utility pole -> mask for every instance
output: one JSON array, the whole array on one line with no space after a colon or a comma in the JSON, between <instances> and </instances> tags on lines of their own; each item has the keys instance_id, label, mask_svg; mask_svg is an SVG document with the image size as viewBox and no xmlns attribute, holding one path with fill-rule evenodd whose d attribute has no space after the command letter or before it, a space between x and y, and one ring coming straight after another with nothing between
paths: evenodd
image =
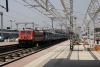
<instances>
[{"instance_id":1,"label":"utility pole","mask_svg":"<svg viewBox=\"0 0 100 67\"><path fill-rule=\"evenodd\" d=\"M52 20L52 29L53 27L53 18Z\"/></svg>"},{"instance_id":2,"label":"utility pole","mask_svg":"<svg viewBox=\"0 0 100 67\"><path fill-rule=\"evenodd\" d=\"M8 8L8 0L6 0L6 11L8 12L9 11Z\"/></svg>"},{"instance_id":3,"label":"utility pole","mask_svg":"<svg viewBox=\"0 0 100 67\"><path fill-rule=\"evenodd\" d=\"M70 0L70 50L73 50L73 0Z\"/></svg>"},{"instance_id":4,"label":"utility pole","mask_svg":"<svg viewBox=\"0 0 100 67\"><path fill-rule=\"evenodd\" d=\"M8 0L6 0L6 7L5 7L1 5L0 6L5 9L6 9L6 11L7 13L9 9L8 8Z\"/></svg>"},{"instance_id":5,"label":"utility pole","mask_svg":"<svg viewBox=\"0 0 100 67\"><path fill-rule=\"evenodd\" d=\"M35 30L34 27L34 21L32 25L33 26L33 30Z\"/></svg>"},{"instance_id":6,"label":"utility pole","mask_svg":"<svg viewBox=\"0 0 100 67\"><path fill-rule=\"evenodd\" d=\"M18 24L16 24L17 30L18 32Z\"/></svg>"},{"instance_id":7,"label":"utility pole","mask_svg":"<svg viewBox=\"0 0 100 67\"><path fill-rule=\"evenodd\" d=\"M26 24L25 22L25 30L26 28L27 22Z\"/></svg>"},{"instance_id":8,"label":"utility pole","mask_svg":"<svg viewBox=\"0 0 100 67\"><path fill-rule=\"evenodd\" d=\"M61 34L62 32L62 24L61 26Z\"/></svg>"},{"instance_id":9,"label":"utility pole","mask_svg":"<svg viewBox=\"0 0 100 67\"><path fill-rule=\"evenodd\" d=\"M11 36L10 36L12 39L12 22L15 22L15 19L14 21L10 20L11 24Z\"/></svg>"},{"instance_id":10,"label":"utility pole","mask_svg":"<svg viewBox=\"0 0 100 67\"><path fill-rule=\"evenodd\" d=\"M52 29L53 27L53 23L54 17L50 17L50 18L52 21Z\"/></svg>"},{"instance_id":11,"label":"utility pole","mask_svg":"<svg viewBox=\"0 0 100 67\"><path fill-rule=\"evenodd\" d=\"M0 12L1 16L1 40L3 37L3 12ZM1 41L2 43L2 40Z\"/></svg>"},{"instance_id":12,"label":"utility pole","mask_svg":"<svg viewBox=\"0 0 100 67\"><path fill-rule=\"evenodd\" d=\"M77 30L76 19L78 18L75 17L74 19L75 19L74 23L75 21L75 40L77 40Z\"/></svg>"}]
</instances>

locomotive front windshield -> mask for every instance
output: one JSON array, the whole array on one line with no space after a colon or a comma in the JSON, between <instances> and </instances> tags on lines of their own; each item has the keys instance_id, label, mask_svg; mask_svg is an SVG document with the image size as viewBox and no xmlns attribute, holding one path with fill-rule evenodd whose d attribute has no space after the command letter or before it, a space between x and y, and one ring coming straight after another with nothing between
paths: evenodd
<instances>
[{"instance_id":1,"label":"locomotive front windshield","mask_svg":"<svg viewBox=\"0 0 100 67\"><path fill-rule=\"evenodd\" d=\"M26 31L27 34L30 34L32 32L30 31Z\"/></svg>"},{"instance_id":2,"label":"locomotive front windshield","mask_svg":"<svg viewBox=\"0 0 100 67\"><path fill-rule=\"evenodd\" d=\"M21 34L25 34L25 31L21 31Z\"/></svg>"},{"instance_id":3,"label":"locomotive front windshield","mask_svg":"<svg viewBox=\"0 0 100 67\"><path fill-rule=\"evenodd\" d=\"M31 34L31 31L21 31L21 34Z\"/></svg>"}]
</instances>

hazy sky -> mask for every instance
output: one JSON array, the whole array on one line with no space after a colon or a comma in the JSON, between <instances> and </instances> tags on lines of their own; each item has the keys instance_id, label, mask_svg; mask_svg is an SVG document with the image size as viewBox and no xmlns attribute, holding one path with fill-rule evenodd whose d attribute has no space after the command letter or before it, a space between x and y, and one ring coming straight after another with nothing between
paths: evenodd
<instances>
[{"instance_id":1,"label":"hazy sky","mask_svg":"<svg viewBox=\"0 0 100 67\"><path fill-rule=\"evenodd\" d=\"M38 28L39 27L48 27L46 23L42 22L45 21L47 21L48 24L51 25L51 20L45 16L40 13L36 10L35 9L31 10L28 8L22 5L25 5L25 1L24 3L23 0L8 0L9 2L9 12L6 12L6 10L0 7L0 12L3 12L4 15L3 16L4 28L8 27L12 24L8 21L10 20L14 21L15 19L15 22L13 22L13 28L15 29L16 28L15 23L18 22L34 22L35 24L39 24ZM73 8L74 6L74 11L79 12L86 13L88 6L90 2L90 0L72 0L74 1L74 5ZM57 9L63 9L62 5L61 4L60 0L49 0L55 7ZM6 6L6 2L5 1L7 0L0 0L0 5L5 6ZM78 15L76 14L77 17L82 18L84 19L84 15ZM82 21L81 19L77 19L77 23L80 23L81 25ZM56 22L54 22L55 26L54 24L54 28L59 28L59 25L58 27ZM19 25L19 28L21 28L25 25ZM0 20L1 22L1 18ZM29 24L28 26L30 26ZM19 2L16 2L17 1Z\"/></svg>"}]
</instances>

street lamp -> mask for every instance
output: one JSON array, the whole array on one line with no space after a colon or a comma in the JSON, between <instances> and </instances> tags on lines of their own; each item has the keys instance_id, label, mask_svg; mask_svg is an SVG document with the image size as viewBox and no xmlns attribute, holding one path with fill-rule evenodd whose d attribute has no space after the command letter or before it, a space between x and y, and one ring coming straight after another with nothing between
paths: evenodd
<instances>
[{"instance_id":1,"label":"street lamp","mask_svg":"<svg viewBox=\"0 0 100 67\"><path fill-rule=\"evenodd\" d=\"M15 19L14 21L10 20L9 20L11 23L11 34L10 32L11 36L9 37L12 37L12 22L15 22Z\"/></svg>"}]
</instances>

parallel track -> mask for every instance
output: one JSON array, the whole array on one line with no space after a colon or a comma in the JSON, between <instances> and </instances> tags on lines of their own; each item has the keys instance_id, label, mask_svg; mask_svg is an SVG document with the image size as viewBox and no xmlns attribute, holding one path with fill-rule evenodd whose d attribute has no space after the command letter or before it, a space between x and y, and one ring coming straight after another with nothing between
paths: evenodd
<instances>
[{"instance_id":1,"label":"parallel track","mask_svg":"<svg viewBox=\"0 0 100 67\"><path fill-rule=\"evenodd\" d=\"M0 66L3 66L10 63L23 58L38 52L45 49L50 47L54 45L55 44L57 43L53 43L53 45L49 44L46 44L40 47L35 47L23 49L14 50L14 51L7 52L0 54ZM49 46L48 47L48 45L49 45Z\"/></svg>"}]
</instances>

